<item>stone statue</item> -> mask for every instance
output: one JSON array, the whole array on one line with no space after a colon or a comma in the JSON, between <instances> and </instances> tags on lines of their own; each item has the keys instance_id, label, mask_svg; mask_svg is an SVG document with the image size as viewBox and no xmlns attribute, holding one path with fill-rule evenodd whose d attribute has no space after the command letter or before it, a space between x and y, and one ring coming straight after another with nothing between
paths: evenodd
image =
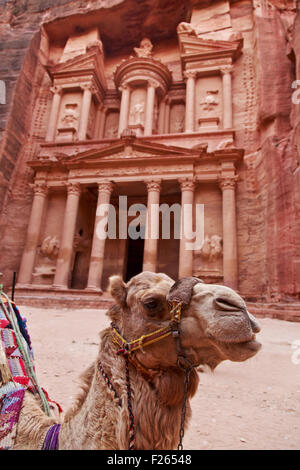
<instances>
[{"instance_id":1,"label":"stone statue","mask_svg":"<svg viewBox=\"0 0 300 470\"><path fill-rule=\"evenodd\" d=\"M47 237L46 237L42 243L40 250L40 253L44 256L53 259L57 258L60 244L59 245L59 241L56 236L53 237L49 236Z\"/></svg>"},{"instance_id":2,"label":"stone statue","mask_svg":"<svg viewBox=\"0 0 300 470\"><path fill-rule=\"evenodd\" d=\"M200 254L201 258L210 262L212 262L221 257L223 252L222 245L222 238L218 235L213 235L210 237L206 236L200 250Z\"/></svg>"},{"instance_id":3,"label":"stone statue","mask_svg":"<svg viewBox=\"0 0 300 470\"><path fill-rule=\"evenodd\" d=\"M210 239L210 258L209 256L210 261L213 261L218 258L222 255L222 239L220 236L216 235L212 235Z\"/></svg>"},{"instance_id":4,"label":"stone statue","mask_svg":"<svg viewBox=\"0 0 300 470\"><path fill-rule=\"evenodd\" d=\"M144 104L142 103L136 103L133 107L130 113L130 117L132 118L132 124L141 124L143 123L144 111Z\"/></svg>"},{"instance_id":5,"label":"stone statue","mask_svg":"<svg viewBox=\"0 0 300 470\"><path fill-rule=\"evenodd\" d=\"M140 46L139 48L135 47L134 50L135 53L137 57L142 58L151 58L153 54L152 53L153 46L150 40L151 39L145 38L140 42Z\"/></svg>"}]
</instances>

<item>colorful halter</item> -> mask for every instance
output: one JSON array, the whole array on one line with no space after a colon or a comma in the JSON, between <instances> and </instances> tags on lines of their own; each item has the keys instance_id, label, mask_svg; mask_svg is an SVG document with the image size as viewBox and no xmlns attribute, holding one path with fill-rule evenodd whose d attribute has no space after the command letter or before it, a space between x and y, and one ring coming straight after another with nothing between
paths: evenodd
<instances>
[{"instance_id":1,"label":"colorful halter","mask_svg":"<svg viewBox=\"0 0 300 470\"><path fill-rule=\"evenodd\" d=\"M121 336L117 326L113 323L111 324L113 341L116 344L122 349L117 350L117 354L129 355L137 350L141 349L152 344L161 340L170 335L177 336L179 335L179 327L181 319L182 307L182 303L180 302L174 301L172 306L170 312L172 316L168 326L154 331L129 342Z\"/></svg>"}]
</instances>

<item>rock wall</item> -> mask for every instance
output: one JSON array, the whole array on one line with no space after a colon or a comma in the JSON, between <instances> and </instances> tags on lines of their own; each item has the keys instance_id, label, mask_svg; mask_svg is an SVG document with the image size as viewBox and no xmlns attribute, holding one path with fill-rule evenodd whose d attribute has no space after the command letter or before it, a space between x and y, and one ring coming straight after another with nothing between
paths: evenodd
<instances>
[{"instance_id":1,"label":"rock wall","mask_svg":"<svg viewBox=\"0 0 300 470\"><path fill-rule=\"evenodd\" d=\"M48 96L43 95L43 55L39 49L42 33L41 26L46 23L52 28L66 24L66 19L73 16L80 22L90 14L96 15L105 9L112 19L119 16L121 24L128 24L128 34L134 31L133 42L155 29L158 41L181 21L190 21L194 10L204 9L207 24L211 24L211 33L223 24L242 33L244 40L243 53L236 66L233 89L234 125L236 132L236 146L245 149L244 161L239 169L240 178L237 189L239 272L240 292L249 299L267 301L299 301L300 290L300 104L293 103L297 89L291 86L298 79L300 88L300 13L294 0L240 0L229 2L163 0L149 1L125 0L84 2L77 0L24 0L0 2L0 77L7 83L7 105L0 105L0 211L1 257L0 268L5 274L6 285L10 283L12 271L18 270L32 198L29 184L32 180L32 174L26 163L40 137L30 134L31 119L44 119L33 112L35 101L44 99L46 113ZM110 48L116 48L126 31L120 27L120 36ZM159 16L166 18L166 10L175 23L157 20Z\"/></svg>"}]
</instances>

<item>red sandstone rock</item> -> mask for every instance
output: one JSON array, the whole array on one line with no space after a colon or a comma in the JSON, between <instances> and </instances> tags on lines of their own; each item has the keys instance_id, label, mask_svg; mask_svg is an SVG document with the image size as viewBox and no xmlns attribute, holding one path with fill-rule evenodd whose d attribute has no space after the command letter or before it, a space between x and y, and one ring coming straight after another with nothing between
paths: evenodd
<instances>
[{"instance_id":1,"label":"red sandstone rock","mask_svg":"<svg viewBox=\"0 0 300 470\"><path fill-rule=\"evenodd\" d=\"M167 126L158 116L156 135L144 137L137 113L131 108L131 126L141 133L139 139L151 142L152 147L136 148L137 155L142 151L154 156L159 144L164 155L168 153L167 146L173 145L173 154L180 146L187 155L196 145L208 143L208 154L218 149L235 148L243 149L244 161L236 164L236 173L239 177L236 190L238 283L240 293L247 298L264 302L277 301L293 302L300 298L300 104L292 104L293 82L300 79L299 16L294 1L253 2L249 0L215 2L195 1L140 2L129 0L110 2L96 1L86 6L76 1L48 1L20 2L14 7L10 2L0 6L0 79L5 79L7 91L7 105L0 105L0 169L1 249L0 269L5 275L5 284L9 286L13 271L19 271L32 203L32 193L29 184L33 182L33 170L27 163L39 155L54 159L57 152L72 157L114 145L119 124L118 105L120 99L113 72L123 59L127 60L144 37L149 37L153 45L153 59L167 68L172 77L172 84L169 92L173 105ZM53 80L63 78L62 54L67 40L75 32L91 31L98 25L104 51L104 70L103 87L107 86L105 102L110 110L101 133L106 139L93 142L91 126L87 128L88 143L72 146L63 144L79 129L71 130L60 124L61 141L54 147L44 145L49 123L52 96L50 89ZM216 52L234 65L232 87L232 124L235 134L223 127L224 111L222 97L222 82L220 76L199 79L187 95L188 68L199 67L204 60L217 61ZM96 194L92 188L80 203L79 218L84 225L87 246L73 262L78 265L73 274L73 287L84 288L88 273L88 263L92 240ZM222 195L218 185L206 182L195 194L196 201L207 204L207 237L222 235ZM168 256L168 246L161 241L158 248L159 268L175 277L177 273L179 244L174 241ZM106 262L104 279L115 271L122 272L127 247L109 242L106 247L111 259ZM164 183L162 196L167 201L180 201L180 184ZM48 209L57 215L53 226L63 226L64 200L56 196L56 212L53 197ZM224 281L222 263L220 259L215 265L206 265L207 280ZM194 253L194 274L201 276L205 273L202 253ZM242 53L230 52L230 42L242 36ZM146 203L146 192L141 183L137 183L135 193L131 191L130 196L137 196ZM199 167L198 176L203 172L216 171L209 156L208 168ZM209 111L214 108L216 116L202 119L206 105ZM193 134L183 135L186 124L196 126ZM135 91L136 104L143 101L143 91ZM76 122L76 112L70 108L68 119ZM48 75L45 65L59 67ZM75 53L73 67L81 67ZM179 23L184 23L178 37L176 31ZM49 233L39 239L39 247ZM160 65L149 70L155 74ZM34 267L42 260L39 254ZM46 231L50 224L44 219ZM204 20L199 30L199 18ZM206 126L213 126L208 134ZM91 48L87 53L94 58ZM189 55L180 56L183 50ZM190 111L187 119L186 105Z\"/></svg>"}]
</instances>

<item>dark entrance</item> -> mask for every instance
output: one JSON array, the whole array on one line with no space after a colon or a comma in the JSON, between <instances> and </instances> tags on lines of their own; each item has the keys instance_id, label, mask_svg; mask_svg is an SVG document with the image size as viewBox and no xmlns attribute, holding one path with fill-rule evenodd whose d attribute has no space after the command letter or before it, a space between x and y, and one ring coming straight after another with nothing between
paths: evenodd
<instances>
[{"instance_id":1,"label":"dark entrance","mask_svg":"<svg viewBox=\"0 0 300 470\"><path fill-rule=\"evenodd\" d=\"M133 239L129 237L127 240L127 262L126 269L125 282L127 282L134 276L139 273L143 271L143 263L144 243L144 239L142 238Z\"/></svg>"}]
</instances>

